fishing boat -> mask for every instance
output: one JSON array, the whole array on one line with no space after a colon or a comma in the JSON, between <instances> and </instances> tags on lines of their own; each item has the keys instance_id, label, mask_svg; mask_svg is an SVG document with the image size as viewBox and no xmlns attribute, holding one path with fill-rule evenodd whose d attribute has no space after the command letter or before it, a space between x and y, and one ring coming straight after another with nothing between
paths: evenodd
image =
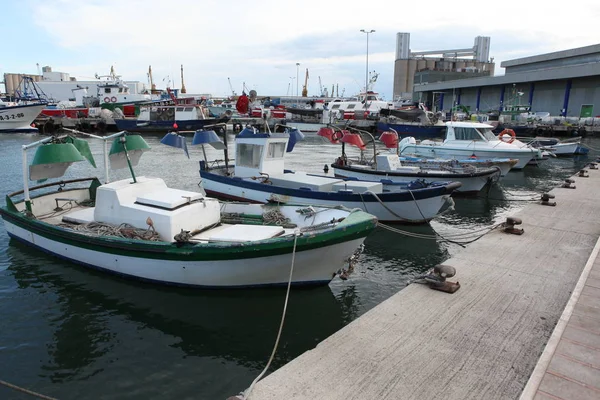
<instances>
[{"instance_id":1,"label":"fishing boat","mask_svg":"<svg viewBox=\"0 0 600 400\"><path fill-rule=\"evenodd\" d=\"M427 183L422 180L394 185L393 189L384 188L383 183L379 181L362 181L337 178L284 169L284 153L292 151L295 143L303 138L303 134L297 129L286 127L284 132L261 132L253 127L247 127L237 135L235 142L236 156L233 166L229 161L225 152L225 165L210 162L206 159L200 162L200 172L203 188L212 196L232 200L282 204L300 204L310 206L343 206L353 209L357 208L375 215L379 220L400 223L424 223L436 217L451 202L450 195L461 186L459 182L445 182ZM227 147L217 138L206 143L211 145L215 143L226 151Z\"/></svg>"},{"instance_id":2,"label":"fishing boat","mask_svg":"<svg viewBox=\"0 0 600 400\"><path fill-rule=\"evenodd\" d=\"M369 132L351 128L347 130L336 130L332 128L322 128L317 135L331 139L340 137L339 141L342 145L342 153L332 165L335 177L348 178L355 178L361 181L365 180L369 181L378 180L384 182L384 188L392 188L396 184L402 182L410 182L418 179L431 183L441 181L449 181L460 182L461 186L455 190L453 194L477 194L500 179L500 168L495 166L479 168L475 165L463 166L458 165L442 167L437 167L431 164L424 163L419 165L403 165L398 156L398 133L394 131L387 131L380 136L379 140L385 143L386 147L396 149L396 155L388 152L382 154L378 152L375 139ZM345 153L345 144L355 146L361 150L359 159L353 160ZM362 136L370 137L373 149L373 157L369 160L365 155L366 146L363 141Z\"/></svg>"},{"instance_id":3,"label":"fishing boat","mask_svg":"<svg viewBox=\"0 0 600 400\"><path fill-rule=\"evenodd\" d=\"M496 167L500 169L500 176L505 177L512 168L518 163L518 159L502 158L485 159L475 158L467 158L463 159L451 158L425 158L407 155L397 157L404 166L419 166L427 168L452 168L457 166L466 167Z\"/></svg>"},{"instance_id":4,"label":"fishing boat","mask_svg":"<svg viewBox=\"0 0 600 400\"><path fill-rule=\"evenodd\" d=\"M132 118L123 117L114 119L117 129L122 130L136 132L159 132L166 133L175 128L188 131L200 129L207 125L212 125L220 121L223 116L217 118L208 116L210 115L201 104L188 104L162 105L147 105L141 106L139 116Z\"/></svg>"},{"instance_id":5,"label":"fishing boat","mask_svg":"<svg viewBox=\"0 0 600 400\"><path fill-rule=\"evenodd\" d=\"M550 152L556 156L568 156L588 154L589 150L588 148L581 144L582 137L579 137L570 139L562 140L555 138L536 137L527 142L532 146Z\"/></svg>"},{"instance_id":6,"label":"fishing boat","mask_svg":"<svg viewBox=\"0 0 600 400\"><path fill-rule=\"evenodd\" d=\"M39 114L45 108L47 103L38 102L29 104L26 103L4 102L0 100L0 132L13 132L17 133L34 132L38 132L37 128L32 127L32 124Z\"/></svg>"},{"instance_id":7,"label":"fishing boat","mask_svg":"<svg viewBox=\"0 0 600 400\"><path fill-rule=\"evenodd\" d=\"M404 137L411 136L417 139L428 139L443 138L447 127L438 115L426 110L421 103L416 106L406 106L401 109L381 109L379 119L377 123L377 132L381 134L384 132L395 131L400 138Z\"/></svg>"},{"instance_id":8,"label":"fishing boat","mask_svg":"<svg viewBox=\"0 0 600 400\"><path fill-rule=\"evenodd\" d=\"M29 188L29 180L42 180L62 177L71 163L88 160L95 165L87 140L70 137L49 137L23 147L23 189L6 196L6 204L0 210L8 234L11 238L60 258L85 266L120 275L156 283L211 288L233 288L290 284L299 285L326 285L356 252L377 223L376 217L359 210L350 210L343 207L310 207L291 205L226 204L197 192L169 188L161 178L136 176L133 168L149 147L141 136L120 132L106 137L89 136L104 140L105 184L96 177L54 181ZM109 182L108 163L114 169L129 168L131 178ZM27 149L37 148L31 166L27 161ZM105 141L115 139L108 154Z\"/></svg>"},{"instance_id":9,"label":"fishing boat","mask_svg":"<svg viewBox=\"0 0 600 400\"><path fill-rule=\"evenodd\" d=\"M419 142L413 137L407 137L402 139L399 144L400 148L400 155L411 154L431 158L478 158L485 159L504 158L519 159L513 169L523 169L531 160L543 160L542 151L522 143L513 143L514 137L505 141L502 133L497 136L492 133L493 126L481 123L451 121L446 123L446 134L443 141L424 140Z\"/></svg>"}]
</instances>

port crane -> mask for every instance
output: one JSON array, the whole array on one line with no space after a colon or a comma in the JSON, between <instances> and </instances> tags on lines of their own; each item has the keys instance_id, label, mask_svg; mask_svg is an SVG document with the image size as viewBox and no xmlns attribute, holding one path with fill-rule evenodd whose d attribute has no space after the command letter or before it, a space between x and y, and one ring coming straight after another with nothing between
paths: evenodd
<instances>
[{"instance_id":1,"label":"port crane","mask_svg":"<svg viewBox=\"0 0 600 400\"><path fill-rule=\"evenodd\" d=\"M232 93L233 98L234 97L237 96L236 92L234 90L229 77L227 78L229 83L230 89Z\"/></svg>"}]
</instances>

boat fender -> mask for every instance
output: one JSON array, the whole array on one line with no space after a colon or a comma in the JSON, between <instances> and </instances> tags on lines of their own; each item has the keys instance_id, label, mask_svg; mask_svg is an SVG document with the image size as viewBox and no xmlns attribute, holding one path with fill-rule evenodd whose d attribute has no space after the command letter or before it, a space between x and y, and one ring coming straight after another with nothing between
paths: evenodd
<instances>
[{"instance_id":1,"label":"boat fender","mask_svg":"<svg viewBox=\"0 0 600 400\"><path fill-rule=\"evenodd\" d=\"M509 143L513 143L516 138L516 134L515 134L514 130L510 129L505 129L498 135L498 139L504 142ZM503 139L505 135L509 135L510 137L508 141L507 141Z\"/></svg>"},{"instance_id":2,"label":"boat fender","mask_svg":"<svg viewBox=\"0 0 600 400\"><path fill-rule=\"evenodd\" d=\"M114 96L112 97L110 98L112 99L110 99L112 103L116 103L117 102L117 98Z\"/></svg>"},{"instance_id":3,"label":"boat fender","mask_svg":"<svg viewBox=\"0 0 600 400\"><path fill-rule=\"evenodd\" d=\"M104 100L105 103L109 103L110 102L110 98L109 97L105 97Z\"/></svg>"}]
</instances>

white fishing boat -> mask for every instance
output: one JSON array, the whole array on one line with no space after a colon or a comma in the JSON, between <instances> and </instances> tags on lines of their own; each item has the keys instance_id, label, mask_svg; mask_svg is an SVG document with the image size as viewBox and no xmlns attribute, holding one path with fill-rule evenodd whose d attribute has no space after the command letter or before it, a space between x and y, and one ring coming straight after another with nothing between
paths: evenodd
<instances>
[{"instance_id":1,"label":"white fishing boat","mask_svg":"<svg viewBox=\"0 0 600 400\"><path fill-rule=\"evenodd\" d=\"M10 238L42 250L49 254L81 265L124 276L157 283L211 288L242 287L292 284L299 285L327 284L360 247L365 238L376 226L376 218L362 211L343 208L307 207L290 205L224 204L201 193L169 188L161 178L135 176L133 167L149 147L140 136L120 132L110 136L96 138L106 140L116 138L108 155L105 147L104 159L109 160L112 168L130 168L131 178L108 183L108 164L106 160L104 185L96 177L49 182L30 188L28 180L60 178L74 161L94 161L86 140L69 137L49 137L23 147L24 189L7 195L5 204L0 211ZM38 148L32 163L28 170L27 148Z\"/></svg>"},{"instance_id":2,"label":"white fishing boat","mask_svg":"<svg viewBox=\"0 0 600 400\"><path fill-rule=\"evenodd\" d=\"M481 123L467 122L453 122L446 122L446 135L444 141L424 140L419 142L413 137L406 137L400 141L400 155L409 154L414 154L422 157L435 158L480 158L484 159L505 158L517 159L518 163L513 168L522 170L531 160L543 160L542 151L522 143L518 144L504 141L501 135L497 136L492 133L493 126Z\"/></svg>"},{"instance_id":3,"label":"white fishing boat","mask_svg":"<svg viewBox=\"0 0 600 400\"><path fill-rule=\"evenodd\" d=\"M410 182L418 179L431 183L441 181L461 182L461 186L455 190L454 194L476 194L489 187L500 179L501 171L499 167L478 167L474 165L462 166L458 165L442 167L437 167L431 164L410 165L403 165L398 155L386 152L382 154L378 152L374 137L368 132L356 129L335 131L334 128L323 128L318 135L330 138L337 132L341 134L342 154L331 166L336 177L347 178L355 178L362 181L381 181L385 188L393 189L394 185L401 182ZM393 131L386 131L378 138L385 143L387 147L394 148L397 152L398 134ZM359 159L352 159L345 153L345 144L355 146L361 150ZM366 147L363 141L361 135L370 137L373 149L372 159L364 155Z\"/></svg>"},{"instance_id":4,"label":"white fishing boat","mask_svg":"<svg viewBox=\"0 0 600 400\"><path fill-rule=\"evenodd\" d=\"M339 206L340 205L353 209L358 208L375 215L379 220L400 223L423 223L432 219L439 215L445 207L451 203L450 196L460 186L459 182L446 181L433 183L418 181L394 185L393 189L387 188L379 180L369 181L346 180L338 178L284 169L284 157L286 150L291 151L296 141L295 135L302 134L295 129L286 128L286 132L281 133L259 132L253 128L246 128L236 136L236 156L235 165L230 165L225 154L225 165L214 165L206 160L201 162L200 174L203 186L207 193L216 197L232 200L266 203Z\"/></svg>"},{"instance_id":5,"label":"white fishing boat","mask_svg":"<svg viewBox=\"0 0 600 400\"><path fill-rule=\"evenodd\" d=\"M29 104L25 103L22 104L13 102L4 102L0 100L0 132L12 132L16 133L21 132L38 132L37 128L31 126L42 110L46 107L47 103L38 102Z\"/></svg>"},{"instance_id":6,"label":"white fishing boat","mask_svg":"<svg viewBox=\"0 0 600 400\"><path fill-rule=\"evenodd\" d=\"M569 156L587 154L590 150L581 144L582 138L580 137L563 140L552 138L536 137L527 142L532 146L549 152L556 156Z\"/></svg>"}]
</instances>

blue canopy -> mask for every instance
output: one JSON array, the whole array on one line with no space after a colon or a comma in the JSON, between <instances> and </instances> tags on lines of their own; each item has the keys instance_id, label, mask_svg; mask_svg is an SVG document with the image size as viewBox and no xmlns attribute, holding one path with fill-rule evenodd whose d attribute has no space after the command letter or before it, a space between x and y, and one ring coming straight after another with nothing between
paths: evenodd
<instances>
[{"instance_id":1,"label":"blue canopy","mask_svg":"<svg viewBox=\"0 0 600 400\"><path fill-rule=\"evenodd\" d=\"M192 145L196 145L200 144L201 145L208 144L217 150L221 150L225 149L225 145L214 131L210 130L198 130L194 135L192 142Z\"/></svg>"},{"instance_id":2,"label":"blue canopy","mask_svg":"<svg viewBox=\"0 0 600 400\"><path fill-rule=\"evenodd\" d=\"M169 146L183 149L189 159L189 153L187 148L186 139L185 137L178 134L174 132L169 132L161 139L161 143Z\"/></svg>"},{"instance_id":3,"label":"blue canopy","mask_svg":"<svg viewBox=\"0 0 600 400\"><path fill-rule=\"evenodd\" d=\"M287 130L287 131L290 137L288 143L287 147L286 152L292 152L292 151L294 147L297 142L303 140L305 136L304 135L300 130L296 128L294 128Z\"/></svg>"}]
</instances>

